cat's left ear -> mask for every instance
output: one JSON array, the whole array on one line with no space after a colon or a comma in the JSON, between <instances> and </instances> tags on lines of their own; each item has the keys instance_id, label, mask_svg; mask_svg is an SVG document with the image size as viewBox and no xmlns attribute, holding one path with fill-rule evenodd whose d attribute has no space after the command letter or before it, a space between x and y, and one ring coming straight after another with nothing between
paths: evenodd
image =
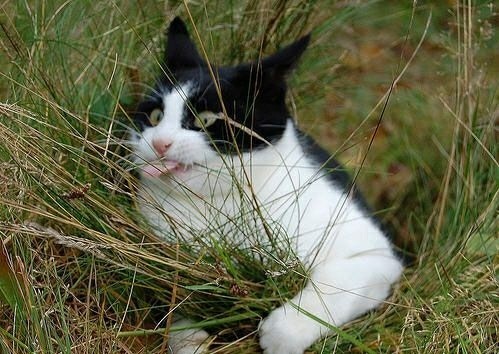
<instances>
[{"instance_id":1,"label":"cat's left ear","mask_svg":"<svg viewBox=\"0 0 499 354\"><path fill-rule=\"evenodd\" d=\"M301 56L308 46L312 34L309 33L291 44L278 51L272 55L263 59L261 63L261 67L264 72L272 72L274 77L284 77L292 71L296 66Z\"/></svg>"},{"instance_id":2,"label":"cat's left ear","mask_svg":"<svg viewBox=\"0 0 499 354\"><path fill-rule=\"evenodd\" d=\"M175 71L179 69L196 67L204 65L204 61L199 54L193 41L190 39L187 27L183 21L177 16L170 24L167 33L167 40L165 56L164 60L168 70Z\"/></svg>"}]
</instances>

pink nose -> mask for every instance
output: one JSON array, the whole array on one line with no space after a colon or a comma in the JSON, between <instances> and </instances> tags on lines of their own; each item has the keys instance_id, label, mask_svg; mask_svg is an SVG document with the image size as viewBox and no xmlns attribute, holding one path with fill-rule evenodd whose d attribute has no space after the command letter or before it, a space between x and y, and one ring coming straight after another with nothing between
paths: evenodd
<instances>
[{"instance_id":1,"label":"pink nose","mask_svg":"<svg viewBox=\"0 0 499 354\"><path fill-rule=\"evenodd\" d=\"M161 156L163 156L170 147L172 144L173 143L169 140L163 139L153 139L152 142L152 144L157 153Z\"/></svg>"}]
</instances>

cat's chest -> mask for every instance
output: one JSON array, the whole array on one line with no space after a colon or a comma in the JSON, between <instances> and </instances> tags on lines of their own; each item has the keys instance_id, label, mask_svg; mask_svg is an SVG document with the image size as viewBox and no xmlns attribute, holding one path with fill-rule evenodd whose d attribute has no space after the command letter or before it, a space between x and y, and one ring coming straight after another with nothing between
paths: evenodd
<instances>
[{"instance_id":1,"label":"cat's chest","mask_svg":"<svg viewBox=\"0 0 499 354\"><path fill-rule=\"evenodd\" d=\"M293 245L302 257L331 229L331 222L339 217L338 211L342 209L341 218L349 215L353 209L345 207L345 193L327 181L321 171L309 156L305 154L296 137L294 130L290 129L276 145L233 159L227 164L213 163L209 168L195 169L177 179L166 176L159 180L143 180L140 187L140 201L142 213L160 236L169 238L181 236L185 240L191 240L204 235L229 238L249 246L265 243L269 230L273 237L283 234Z\"/></svg>"},{"instance_id":2,"label":"cat's chest","mask_svg":"<svg viewBox=\"0 0 499 354\"><path fill-rule=\"evenodd\" d=\"M228 219L234 216L241 200L236 193L230 193L218 194L206 187L197 191L175 182L167 183L160 181L142 181L139 190L139 202L142 213L160 236L170 238L173 234L180 235L185 239L191 239L190 235L206 231L210 228L226 224Z\"/></svg>"},{"instance_id":3,"label":"cat's chest","mask_svg":"<svg viewBox=\"0 0 499 354\"><path fill-rule=\"evenodd\" d=\"M142 213L159 233L167 237L174 230L183 230L184 236L189 239L188 234L203 232L216 228L218 232L227 234L235 229L241 229L241 224L247 224L254 220L263 217L267 219L281 208L277 206L282 205L283 195L290 193L284 173L276 169L272 169L272 174L263 175L260 166L256 174L254 170L248 174L231 172L231 174L239 174L238 178L231 177L227 180L228 172L219 173L216 177L210 174L203 176L193 171L192 176L186 175L184 181L174 180L141 180L139 191L139 202Z\"/></svg>"},{"instance_id":4,"label":"cat's chest","mask_svg":"<svg viewBox=\"0 0 499 354\"><path fill-rule=\"evenodd\" d=\"M220 168L215 174L214 168L204 171L194 170L179 180L165 178L158 180L143 180L139 189L141 209L143 214L158 232L168 238L173 230L180 231L186 239L192 238L188 235L210 232L212 230L224 235L246 233L242 238L247 238L254 234L259 234L264 223L273 225L275 229L285 230L288 236L295 237L300 229L299 224L312 209L312 200L317 199L317 195L327 195L330 188L324 181L317 179L317 169L304 156L285 160L281 155L274 152L263 152L250 157L241 163L233 163L230 171L226 167Z\"/></svg>"}]
</instances>

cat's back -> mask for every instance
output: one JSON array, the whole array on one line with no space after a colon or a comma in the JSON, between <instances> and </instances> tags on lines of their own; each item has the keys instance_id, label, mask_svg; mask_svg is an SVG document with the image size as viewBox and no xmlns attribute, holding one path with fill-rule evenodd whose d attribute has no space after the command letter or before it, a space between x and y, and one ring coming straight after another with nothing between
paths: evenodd
<instances>
[{"instance_id":1,"label":"cat's back","mask_svg":"<svg viewBox=\"0 0 499 354\"><path fill-rule=\"evenodd\" d=\"M312 199L316 202L323 200L328 204L336 204L339 197L348 195L362 208L367 208L361 195L354 188L349 175L341 164L334 159L331 155L323 149L310 137L297 128L290 118L287 124L286 130L281 138L271 146L251 154L243 165L250 168L253 186L261 201L265 202L275 199L283 200L286 195L295 195L295 201L301 196L307 199Z\"/></svg>"},{"instance_id":2,"label":"cat's back","mask_svg":"<svg viewBox=\"0 0 499 354\"><path fill-rule=\"evenodd\" d=\"M387 239L370 213L361 195L352 189L351 179L343 167L309 137L296 128L293 122L289 122L282 138L272 146L254 154L252 160L252 174L253 186L261 207L270 218L279 222L286 231L290 240L295 242L296 250L302 259L306 258L310 251L321 243L325 250L330 242L330 249L342 255L349 254L351 249L363 250L388 247Z\"/></svg>"},{"instance_id":3,"label":"cat's back","mask_svg":"<svg viewBox=\"0 0 499 354\"><path fill-rule=\"evenodd\" d=\"M367 213L371 212L370 207L358 189L346 168L334 158L334 154L329 153L318 144L315 140L305 133L297 129L297 134L300 145L308 159L309 159L321 170L322 174L328 181L332 185L343 192L349 194L357 206Z\"/></svg>"}]
</instances>

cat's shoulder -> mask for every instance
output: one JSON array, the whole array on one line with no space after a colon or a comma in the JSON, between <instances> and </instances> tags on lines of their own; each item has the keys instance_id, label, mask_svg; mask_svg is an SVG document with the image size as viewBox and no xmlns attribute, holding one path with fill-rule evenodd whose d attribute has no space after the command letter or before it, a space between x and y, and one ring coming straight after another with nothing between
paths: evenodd
<instances>
[{"instance_id":1,"label":"cat's shoulder","mask_svg":"<svg viewBox=\"0 0 499 354\"><path fill-rule=\"evenodd\" d=\"M334 187L342 190L342 192L348 193L350 192L356 204L366 212L371 211L367 203L355 184L346 168L330 153L323 148L310 136L306 133L302 131L295 125L296 136L300 145L306 156L310 160L323 172L324 176Z\"/></svg>"}]
</instances>

